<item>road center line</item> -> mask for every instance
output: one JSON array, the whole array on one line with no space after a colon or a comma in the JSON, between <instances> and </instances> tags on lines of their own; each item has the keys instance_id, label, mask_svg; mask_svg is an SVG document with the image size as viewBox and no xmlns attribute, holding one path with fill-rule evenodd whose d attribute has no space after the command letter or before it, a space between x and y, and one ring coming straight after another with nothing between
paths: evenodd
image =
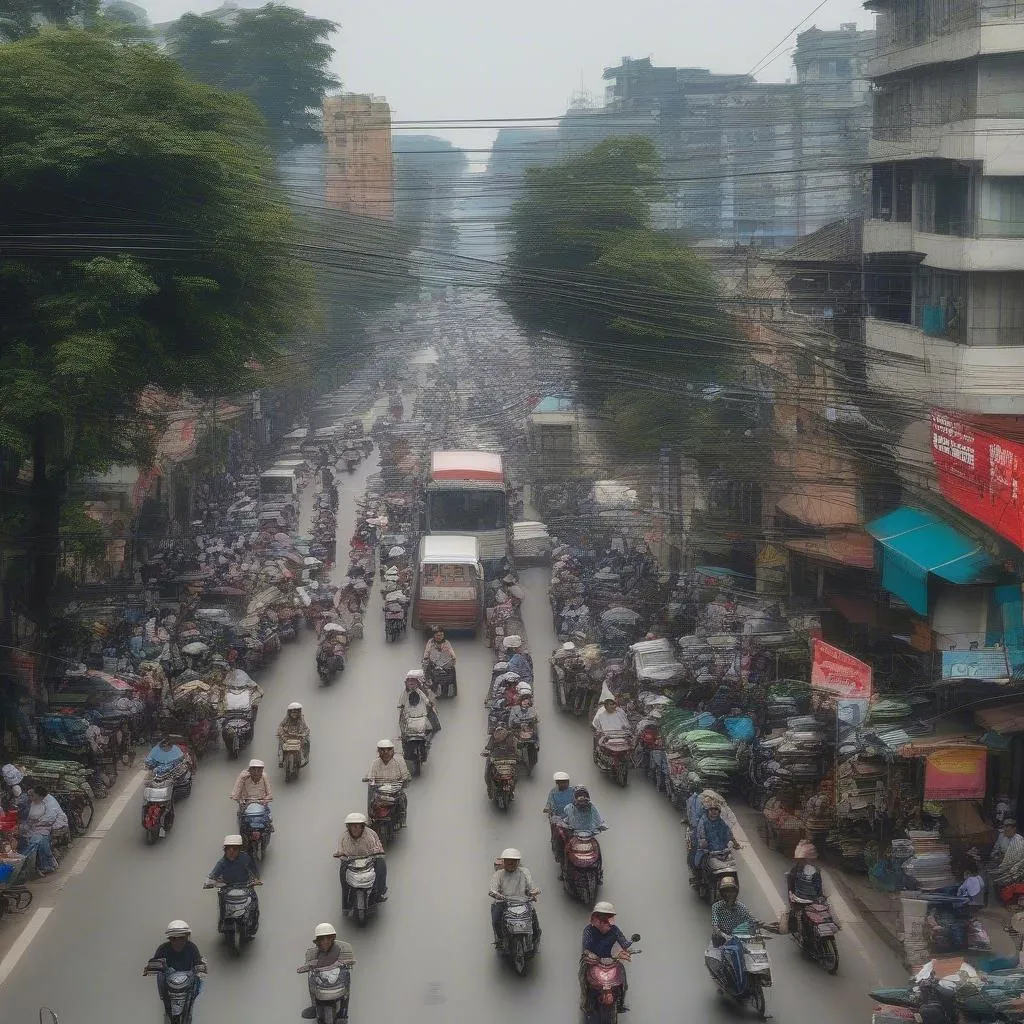
<instances>
[{"instance_id":1,"label":"road center line","mask_svg":"<svg viewBox=\"0 0 1024 1024\"><path fill-rule=\"evenodd\" d=\"M41 929L54 908L50 907L40 907L34 911L28 923L0 964L0 989L4 985L33 940Z\"/></svg>"},{"instance_id":2,"label":"road center line","mask_svg":"<svg viewBox=\"0 0 1024 1024\"><path fill-rule=\"evenodd\" d=\"M733 828L735 837L741 845L739 852L740 857L751 871L777 917L786 909L786 905L762 862L755 852L742 827L737 823Z\"/></svg>"}]
</instances>

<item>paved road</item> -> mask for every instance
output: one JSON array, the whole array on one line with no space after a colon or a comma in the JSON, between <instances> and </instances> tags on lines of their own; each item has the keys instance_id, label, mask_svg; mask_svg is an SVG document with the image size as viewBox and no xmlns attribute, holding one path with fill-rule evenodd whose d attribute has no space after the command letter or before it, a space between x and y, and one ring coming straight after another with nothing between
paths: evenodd
<instances>
[{"instance_id":1,"label":"paved road","mask_svg":"<svg viewBox=\"0 0 1024 1024\"><path fill-rule=\"evenodd\" d=\"M262 932L240 960L233 960L215 932L215 895L200 890L226 832L234 831L234 808L227 796L238 766L216 752L205 761L171 838L151 849L144 845L136 797L101 839L85 871L68 881L52 912L0 992L0 1020L7 1024L35 1021L40 1004L53 1005L67 1024L160 1020L152 981L139 975L170 918L186 917L210 963L210 976L196 1014L200 1021L291 1021L304 1004L305 981L293 973L317 921L334 920L357 950L352 1020L446 1022L485 1019L496 1024L576 1020L575 966L585 911L560 893L541 809L553 770L568 769L576 780L592 781L595 800L613 828L605 835L606 897L616 900L624 930L643 932L645 952L631 968L632 1021L684 1020L696 1011L706 1021L732 1020L733 1010L716 997L701 966L709 915L687 887L678 820L669 805L639 778L624 792L593 776L587 727L554 713L545 679L539 681L543 749L536 778L522 782L516 803L504 816L487 804L482 782L483 694L491 660L483 642L457 638L461 696L442 707L444 730L410 796L409 827L390 855L391 900L362 932L340 918L340 892L332 852L344 813L364 806L363 774L379 737L396 732L395 702L404 670L419 663L421 638L412 634L396 645L385 645L375 594L365 640L354 649L345 675L326 690L316 680L313 637L306 633L260 676L267 695L252 752L273 764L275 724L288 700L303 700L313 729L313 760L298 782L288 787L274 770L276 834L264 865ZM837 979L802 961L788 940L773 946L777 986L768 1003L779 1020L829 1019L840 1024L863 1024L870 1010L867 988L902 976L892 956L858 925L840 936L844 961ZM519 846L544 893L538 908L544 930L543 948L527 979L518 979L491 951L486 891L493 858L507 845ZM527 633L540 664L553 645L543 569L525 573ZM372 464L344 479L339 521L344 538L353 520L353 502ZM767 900L747 872L744 897L756 913L771 917Z\"/></svg>"}]
</instances>

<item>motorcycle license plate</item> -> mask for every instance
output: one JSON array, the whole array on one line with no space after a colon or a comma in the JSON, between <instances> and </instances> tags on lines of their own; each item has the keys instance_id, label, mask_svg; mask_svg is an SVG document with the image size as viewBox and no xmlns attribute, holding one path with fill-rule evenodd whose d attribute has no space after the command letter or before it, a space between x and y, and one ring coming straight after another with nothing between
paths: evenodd
<instances>
[{"instance_id":1,"label":"motorcycle license plate","mask_svg":"<svg viewBox=\"0 0 1024 1024\"><path fill-rule=\"evenodd\" d=\"M261 832L253 830L250 834L250 838L255 841L258 841L261 837Z\"/></svg>"},{"instance_id":2,"label":"motorcycle license plate","mask_svg":"<svg viewBox=\"0 0 1024 1024\"><path fill-rule=\"evenodd\" d=\"M820 936L828 936L835 935L838 931L837 925L830 923L824 923L815 927L817 932Z\"/></svg>"}]
</instances>

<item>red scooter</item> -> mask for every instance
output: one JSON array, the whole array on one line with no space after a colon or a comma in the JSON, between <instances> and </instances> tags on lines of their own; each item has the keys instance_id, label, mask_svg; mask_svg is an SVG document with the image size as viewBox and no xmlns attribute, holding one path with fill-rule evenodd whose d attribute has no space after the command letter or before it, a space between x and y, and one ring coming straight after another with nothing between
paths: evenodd
<instances>
[{"instance_id":1,"label":"red scooter","mask_svg":"<svg viewBox=\"0 0 1024 1024\"><path fill-rule=\"evenodd\" d=\"M616 1024L626 988L626 978L625 969L621 960L614 958L600 958L588 963L586 967L586 1002L585 1019L588 1024ZM631 937L631 942L640 941L640 935L635 933ZM630 956L637 955L642 951L630 948Z\"/></svg>"}]
</instances>

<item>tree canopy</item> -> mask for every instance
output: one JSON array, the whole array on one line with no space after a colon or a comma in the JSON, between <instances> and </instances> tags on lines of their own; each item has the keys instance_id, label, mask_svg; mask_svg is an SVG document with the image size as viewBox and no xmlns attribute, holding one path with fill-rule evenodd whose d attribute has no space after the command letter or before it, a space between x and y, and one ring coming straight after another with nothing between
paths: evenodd
<instances>
[{"instance_id":1,"label":"tree canopy","mask_svg":"<svg viewBox=\"0 0 1024 1024\"><path fill-rule=\"evenodd\" d=\"M4 48L0 69L0 231L5 240L0 276L0 461L7 471L28 461L32 479L24 510L24 534L32 575L25 603L36 622L45 622L55 574L60 522L69 484L75 477L120 462L144 461L151 433L139 398L148 386L205 397L236 393L254 385L248 367L272 364L309 300L308 283L292 261L293 231L289 208L274 183L273 163L261 116L244 96L221 94L189 78L174 61L148 46L125 45L85 31L48 31Z\"/></svg>"},{"instance_id":2,"label":"tree canopy","mask_svg":"<svg viewBox=\"0 0 1024 1024\"><path fill-rule=\"evenodd\" d=\"M195 79L222 90L245 94L263 114L276 145L284 146L318 140L321 136L320 111L324 94L341 84L329 67L335 51L328 40L339 26L329 20L310 17L299 9L271 3L259 9L233 11L230 19L209 15L185 14L168 31L168 51Z\"/></svg>"},{"instance_id":3,"label":"tree canopy","mask_svg":"<svg viewBox=\"0 0 1024 1024\"><path fill-rule=\"evenodd\" d=\"M660 177L660 159L652 141L641 137L608 139L591 150L548 167L530 169L508 223L512 245L501 291L518 319L532 328L558 333L575 342L580 353L586 389L618 421L621 438L630 448L652 449L664 443L684 444L691 429L716 419L718 410L694 398L695 388L729 381L735 371L735 332L723 308L712 270L698 255L652 229L652 205L665 196Z\"/></svg>"},{"instance_id":4,"label":"tree canopy","mask_svg":"<svg viewBox=\"0 0 1024 1024\"><path fill-rule=\"evenodd\" d=\"M37 33L42 25L67 26L96 14L99 6L99 0L4 0L0 7L0 40L19 40Z\"/></svg>"}]
</instances>

